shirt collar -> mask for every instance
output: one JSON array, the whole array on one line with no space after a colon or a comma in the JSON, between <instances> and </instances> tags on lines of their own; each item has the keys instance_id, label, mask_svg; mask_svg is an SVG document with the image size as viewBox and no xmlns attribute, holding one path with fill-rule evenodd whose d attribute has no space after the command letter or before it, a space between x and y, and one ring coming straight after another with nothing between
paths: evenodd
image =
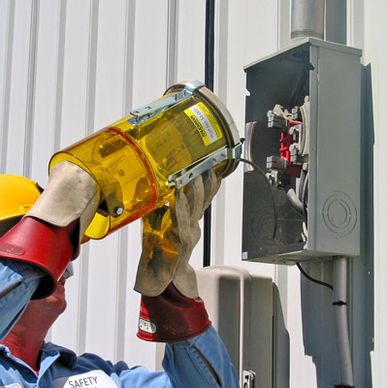
<instances>
[{"instance_id":1,"label":"shirt collar","mask_svg":"<svg viewBox=\"0 0 388 388\"><path fill-rule=\"evenodd\" d=\"M42 353L41 360L45 358L59 353L60 355L58 359L58 361L65 365L66 366L71 368L75 364L77 357L76 353L71 350L61 346L53 344L54 343L48 342L43 345L42 349Z\"/></svg>"}]
</instances>

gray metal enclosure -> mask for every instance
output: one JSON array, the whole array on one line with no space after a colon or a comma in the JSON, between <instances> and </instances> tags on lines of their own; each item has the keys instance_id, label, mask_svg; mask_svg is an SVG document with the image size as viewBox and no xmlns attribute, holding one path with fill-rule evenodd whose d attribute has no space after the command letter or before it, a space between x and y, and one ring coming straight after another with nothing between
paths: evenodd
<instances>
[{"instance_id":1,"label":"gray metal enclosure","mask_svg":"<svg viewBox=\"0 0 388 388\"><path fill-rule=\"evenodd\" d=\"M302 229L303 217L294 210L287 199L285 190L274 187L274 202L264 177L254 171L246 171L244 179L243 244L243 258L249 260L282 263L315 259L337 255L358 256L360 251L360 178L361 80L360 51L337 44L311 38L246 67L248 96L246 100L246 121L250 130L248 145L250 158L265 171L267 156L279 153L279 131L267 128L267 112L277 104L287 107L301 106L307 97L309 104L309 115L305 130L308 134L308 175L307 238L302 241ZM271 232L275 225L274 206L278 215L276 234L272 239Z\"/></svg>"}]
</instances>

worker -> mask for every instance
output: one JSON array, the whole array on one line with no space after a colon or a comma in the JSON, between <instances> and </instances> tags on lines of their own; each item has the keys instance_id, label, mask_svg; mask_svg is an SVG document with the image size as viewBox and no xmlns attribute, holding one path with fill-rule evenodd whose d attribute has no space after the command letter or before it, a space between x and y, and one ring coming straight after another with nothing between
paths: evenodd
<instances>
[{"instance_id":1,"label":"worker","mask_svg":"<svg viewBox=\"0 0 388 388\"><path fill-rule=\"evenodd\" d=\"M223 344L209 320L203 301L199 298L195 272L188 263L192 251L200 236L199 221L219 187L219 181L211 171L195 179L182 190L177 190L170 205L156 210L144 218L143 247L134 288L142 294L138 334L141 339L166 343L163 365L164 371L152 372L142 367L128 367L125 362L111 363L94 354L76 355L73 351L45 341L46 334L57 318L66 308L65 286L69 273L69 261L77 256L84 232L99 204L99 190L94 180L80 168L66 161L56 166L51 173L46 188L41 195L37 186L26 178L0 174L0 195L1 199L0 224L0 323L0 386L12 388L23 387L181 387L238 387L237 375Z\"/></svg>"}]
</instances>

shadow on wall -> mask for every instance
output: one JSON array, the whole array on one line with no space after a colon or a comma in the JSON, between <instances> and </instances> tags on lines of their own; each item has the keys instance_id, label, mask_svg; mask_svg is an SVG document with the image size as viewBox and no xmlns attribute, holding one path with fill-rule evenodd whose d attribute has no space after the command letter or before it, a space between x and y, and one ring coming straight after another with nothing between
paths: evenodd
<instances>
[{"instance_id":1,"label":"shadow on wall","mask_svg":"<svg viewBox=\"0 0 388 388\"><path fill-rule=\"evenodd\" d=\"M374 350L373 342L374 336L374 239L374 216L373 192L374 180L373 163L374 157L373 153L374 139L373 105L372 94L371 66L367 65L362 68L362 118L361 143L362 147L361 154L361 217L361 256L351 262L351 309L353 354L354 364L355 386L372 388L372 378L370 353Z\"/></svg>"},{"instance_id":2,"label":"shadow on wall","mask_svg":"<svg viewBox=\"0 0 388 388\"><path fill-rule=\"evenodd\" d=\"M334 320L333 293L329 288L323 287L306 279L305 277L301 277L301 292L303 335L303 341L305 350L305 354L311 356L316 367L317 387L322 388L332 387L336 384L340 384L340 378L339 361L337 353L335 332L334 327ZM312 277L323 281L332 284L332 261L321 263L310 263L304 264L305 271Z\"/></svg>"},{"instance_id":3,"label":"shadow on wall","mask_svg":"<svg viewBox=\"0 0 388 388\"><path fill-rule=\"evenodd\" d=\"M273 371L273 388L290 388L290 337L285 325L284 317L281 302L279 291L276 285L273 282L273 299L274 311L273 334L273 360L274 364Z\"/></svg>"},{"instance_id":4,"label":"shadow on wall","mask_svg":"<svg viewBox=\"0 0 388 388\"><path fill-rule=\"evenodd\" d=\"M255 388L268 388L272 387L287 388L289 377L289 337L285 327L278 293L274 287L271 279L252 275L245 269L236 267L220 266L214 266L196 270L200 294L204 300L211 320L225 344L229 352L233 363L239 372L255 372ZM281 363L277 380L282 381L282 384L274 385L273 378L275 374L273 370L274 350L274 338L276 338L276 347ZM278 310L276 323L274 327L274 308ZM278 332L274 335L274 330Z\"/></svg>"},{"instance_id":5,"label":"shadow on wall","mask_svg":"<svg viewBox=\"0 0 388 388\"><path fill-rule=\"evenodd\" d=\"M355 387L372 388L370 353L373 349L374 305L373 291L374 287L373 272L374 274L373 261L374 254L373 243L373 152L374 135L371 84L371 69L369 65L363 68L362 81L361 148L361 212L360 216L361 228L361 256L349 259L349 295L348 299L350 336L352 351ZM303 330L305 353L311 356L316 366L317 382L317 388L326 388L340 383L339 368L333 317L332 292L328 289L313 283L302 277L301 282L301 293ZM306 270L311 276L332 284L332 261L323 263L310 263L304 266Z\"/></svg>"}]
</instances>

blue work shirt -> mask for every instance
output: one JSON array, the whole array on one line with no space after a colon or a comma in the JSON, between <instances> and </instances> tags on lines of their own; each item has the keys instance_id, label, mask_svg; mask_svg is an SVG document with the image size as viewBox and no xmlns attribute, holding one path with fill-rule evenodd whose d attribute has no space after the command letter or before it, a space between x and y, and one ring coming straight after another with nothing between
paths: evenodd
<instances>
[{"instance_id":1,"label":"blue work shirt","mask_svg":"<svg viewBox=\"0 0 388 388\"><path fill-rule=\"evenodd\" d=\"M227 351L215 330L211 327L205 332L189 340L173 344L167 344L163 364L164 371L152 372L143 367L129 367L123 362L113 363L106 361L94 354L85 354L79 357L71 350L47 342L42 349L40 367L38 374L23 361L13 356L7 347L0 345L0 388L40 387L53 388L63 387L67 388L154 387L178 387L187 388L222 387L231 388L238 387L238 378ZM25 307L39 283L39 272L27 265L0 259L0 333L4 336L23 311Z\"/></svg>"}]
</instances>

